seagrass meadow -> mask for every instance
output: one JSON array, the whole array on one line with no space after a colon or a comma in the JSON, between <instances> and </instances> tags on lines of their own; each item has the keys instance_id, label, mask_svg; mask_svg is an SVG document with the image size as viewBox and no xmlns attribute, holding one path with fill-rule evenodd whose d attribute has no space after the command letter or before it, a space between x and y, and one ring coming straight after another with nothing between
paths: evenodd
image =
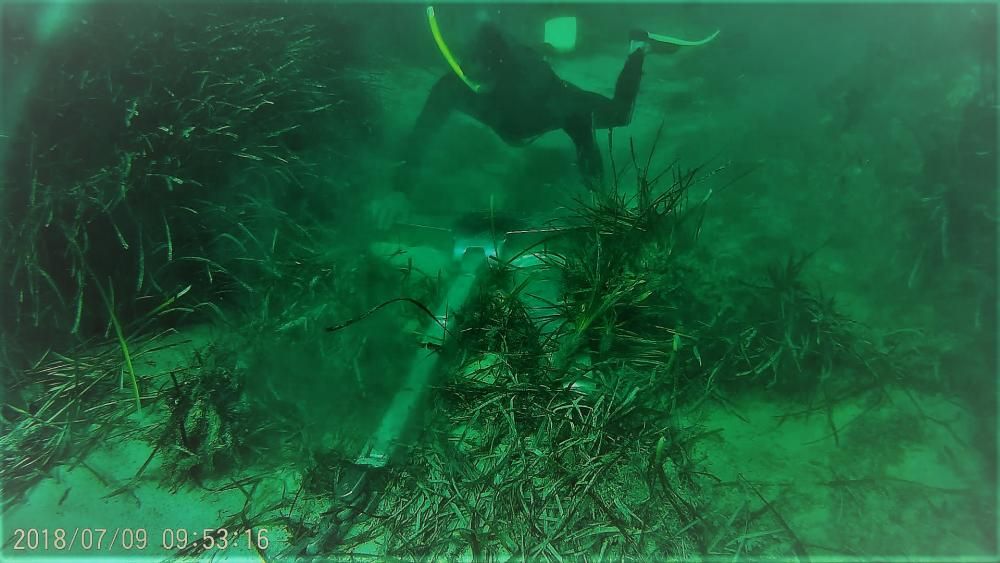
<instances>
[{"instance_id":1,"label":"seagrass meadow","mask_svg":"<svg viewBox=\"0 0 1000 563\"><path fill-rule=\"evenodd\" d=\"M997 8L989 4L440 4L431 12L416 4L137 1L133 2L0 2L0 373L2 377L0 456L3 559L121 557L137 560L782 561L993 560L997 559ZM586 189L570 137L557 129L521 146L506 143L484 124L456 110L424 144L426 155L408 181L408 214L381 226L373 214L393 198L402 147L437 80L474 68L468 48L485 20L539 54L562 80L611 97L634 29L708 42L647 56L630 124L594 133L605 169L600 190Z\"/></svg>"}]
</instances>

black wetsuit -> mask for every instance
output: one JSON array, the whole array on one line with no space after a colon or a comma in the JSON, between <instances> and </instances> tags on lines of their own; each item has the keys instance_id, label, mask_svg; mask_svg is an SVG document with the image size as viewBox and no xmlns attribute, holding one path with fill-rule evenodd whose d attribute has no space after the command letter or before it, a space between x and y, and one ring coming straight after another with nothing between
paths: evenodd
<instances>
[{"instance_id":1,"label":"black wetsuit","mask_svg":"<svg viewBox=\"0 0 1000 563\"><path fill-rule=\"evenodd\" d=\"M624 126L630 121L641 78L644 52L638 49L629 56L617 80L613 98L584 90L559 78L540 53L528 47L512 42L491 24L485 24L479 30L468 60L463 61L467 74L484 86L476 93L453 72L448 72L434 85L413 130L405 143L403 157L405 163L397 177L396 189L406 191L409 187L409 171L419 162L430 138L441 126L451 111L460 111L475 118L492 129L508 144L520 147L547 132L561 129L567 133L576 147L578 167L587 183L601 185L603 174L603 165L594 130Z\"/></svg>"}]
</instances>

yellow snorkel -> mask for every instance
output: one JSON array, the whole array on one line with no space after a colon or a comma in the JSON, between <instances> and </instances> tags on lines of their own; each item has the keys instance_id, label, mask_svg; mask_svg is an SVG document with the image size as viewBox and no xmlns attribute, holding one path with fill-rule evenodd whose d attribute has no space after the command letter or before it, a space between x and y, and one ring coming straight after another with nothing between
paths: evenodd
<instances>
[{"instance_id":1,"label":"yellow snorkel","mask_svg":"<svg viewBox=\"0 0 1000 563\"><path fill-rule=\"evenodd\" d=\"M433 7L428 5L426 12L431 32L436 43L440 51L451 68L460 79L474 92L478 93L480 89L480 85L468 78L449 49L444 41L437 23Z\"/></svg>"}]
</instances>

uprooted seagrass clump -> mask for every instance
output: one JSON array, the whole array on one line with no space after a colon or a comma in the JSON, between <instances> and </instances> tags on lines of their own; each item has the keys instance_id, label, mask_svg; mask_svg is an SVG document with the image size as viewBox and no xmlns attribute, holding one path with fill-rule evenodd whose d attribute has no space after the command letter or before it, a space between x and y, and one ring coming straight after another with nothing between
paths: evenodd
<instances>
[{"instance_id":1,"label":"uprooted seagrass clump","mask_svg":"<svg viewBox=\"0 0 1000 563\"><path fill-rule=\"evenodd\" d=\"M238 470L251 458L252 444L261 441L261 433L266 431L261 426L259 417L267 412L258 408L255 413L246 392L246 369L239 364L232 350L225 354L216 348L196 353L195 370L183 382L176 380L169 397L170 415L158 440L162 465L162 477L175 489L191 481L203 485L204 480Z\"/></svg>"}]
</instances>

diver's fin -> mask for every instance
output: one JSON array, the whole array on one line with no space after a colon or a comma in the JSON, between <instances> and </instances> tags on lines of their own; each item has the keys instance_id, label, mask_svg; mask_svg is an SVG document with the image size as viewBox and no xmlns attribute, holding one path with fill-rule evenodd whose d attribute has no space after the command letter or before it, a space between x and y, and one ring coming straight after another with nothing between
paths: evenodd
<instances>
[{"instance_id":1,"label":"diver's fin","mask_svg":"<svg viewBox=\"0 0 1000 563\"><path fill-rule=\"evenodd\" d=\"M672 53L677 51L680 47L704 45L714 40L719 35L720 29L710 35L700 40L690 40L659 34L650 33L640 29L634 29L629 33L630 43L630 53L640 48L649 53Z\"/></svg>"}]
</instances>

